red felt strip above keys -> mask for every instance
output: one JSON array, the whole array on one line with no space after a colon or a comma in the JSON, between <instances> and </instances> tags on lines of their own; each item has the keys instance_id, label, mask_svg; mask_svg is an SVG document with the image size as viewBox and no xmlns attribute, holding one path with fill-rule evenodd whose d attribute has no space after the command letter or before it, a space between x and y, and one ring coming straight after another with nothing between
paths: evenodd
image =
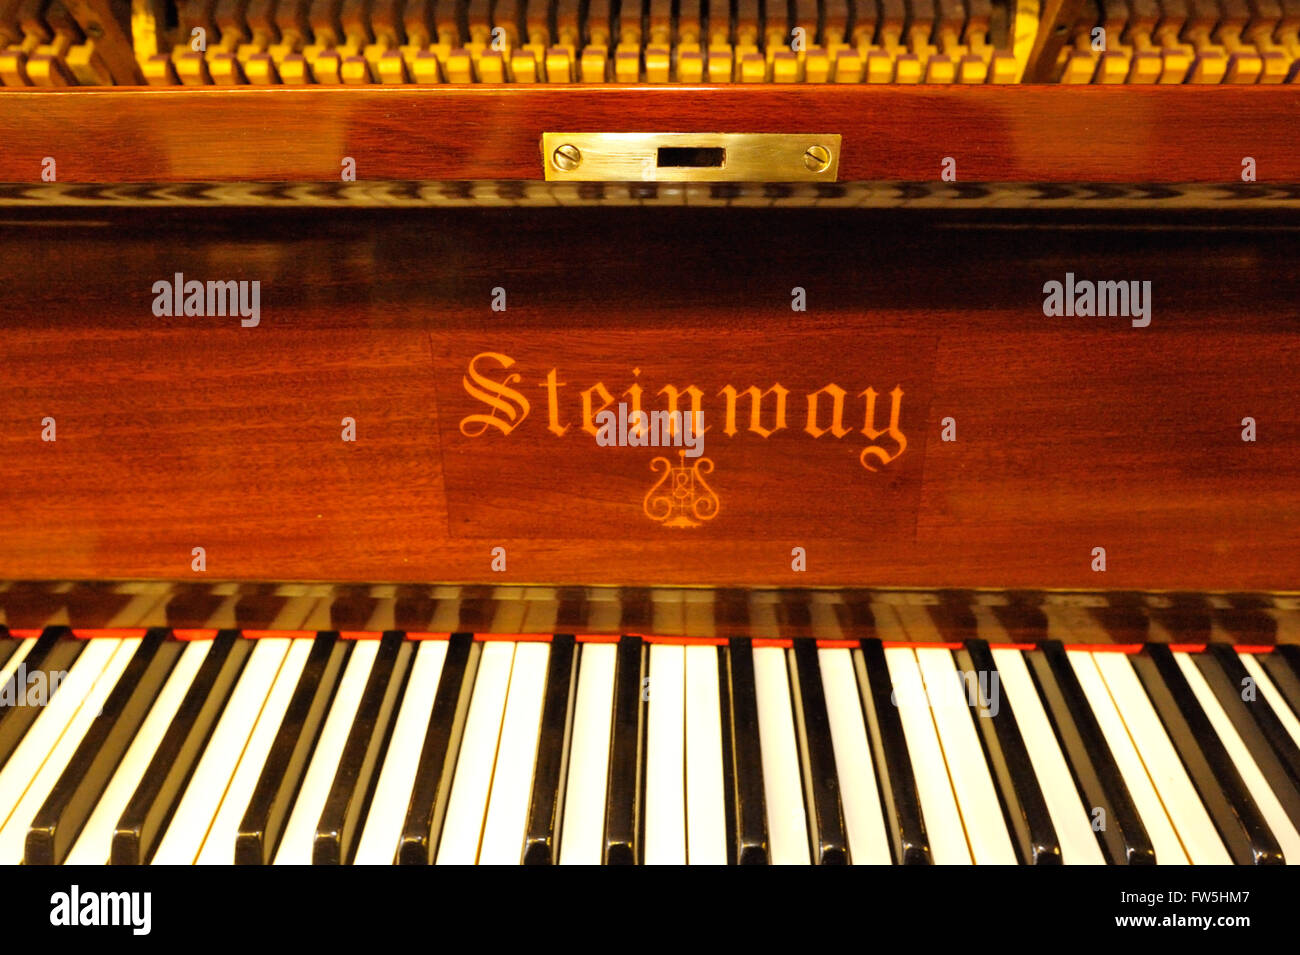
<instances>
[{"instance_id":1,"label":"red felt strip above keys","mask_svg":"<svg viewBox=\"0 0 1300 955\"><path fill-rule=\"evenodd\" d=\"M602 634L585 634L574 637L577 643L591 643L616 644L620 639L620 635Z\"/></svg>"},{"instance_id":2,"label":"red felt strip above keys","mask_svg":"<svg viewBox=\"0 0 1300 955\"><path fill-rule=\"evenodd\" d=\"M1141 644L1067 644L1063 647L1067 651L1102 652L1113 652L1129 654L1139 653L1143 648Z\"/></svg>"},{"instance_id":3,"label":"red felt strip above keys","mask_svg":"<svg viewBox=\"0 0 1300 955\"><path fill-rule=\"evenodd\" d=\"M717 646L728 646L729 637L714 637L628 633L628 637L636 637L650 644ZM149 628L74 628L71 632L78 639L119 639L142 638ZM1066 644L1063 649L1070 651L1123 653L1131 655L1142 652L1143 644ZM551 642L554 634L512 634L474 633L474 640L481 642ZM316 637L319 632L308 630L241 630L242 636L249 639L271 638L308 639ZM882 644L888 648L924 649L929 648L957 650L963 646L960 642L887 641ZM215 628L177 628L170 631L175 639L185 641L214 639L219 631ZM856 649L860 640L847 638L815 638L818 649ZM752 637L752 646L757 648L770 647L791 649L795 638ZM576 634L577 643L617 643L622 637L617 634ZM1238 653L1261 655L1273 652L1277 647L1270 645L1235 644L1232 649ZM340 638L350 640L376 640L384 636L382 631L339 631ZM450 632L406 631L404 637L411 640L448 640ZM39 638L44 629L32 628L9 628L8 636L18 640ZM1168 648L1173 652L1200 653L1207 649L1207 643L1169 643ZM995 649L1030 651L1039 648L1036 643L999 643L989 645Z\"/></svg>"}]
</instances>

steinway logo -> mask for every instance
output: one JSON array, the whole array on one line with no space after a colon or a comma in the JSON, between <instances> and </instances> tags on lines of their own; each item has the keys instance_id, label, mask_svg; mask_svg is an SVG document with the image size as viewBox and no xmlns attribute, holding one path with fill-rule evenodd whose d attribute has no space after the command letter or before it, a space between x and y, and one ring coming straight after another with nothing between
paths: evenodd
<instances>
[{"instance_id":1,"label":"steinway logo","mask_svg":"<svg viewBox=\"0 0 1300 955\"><path fill-rule=\"evenodd\" d=\"M475 439L489 435L510 436L530 418L536 398L544 401L547 431L559 440L576 432L599 438L618 398L624 398L632 416L643 416L651 403L671 417L690 415L700 435L718 432L730 439L746 433L766 440L779 432L802 433L811 439L866 440L857 457L863 469L874 472L899 460L909 445L900 423L905 392L898 384L885 394L870 386L856 391L832 381L810 392L794 395L777 381L763 389L748 381L741 387L731 383L708 391L694 384L642 383L640 368L632 368L627 386L616 395L605 381L579 383L562 380L559 369L552 366L542 379L525 383L513 357L497 352L483 352L470 359L462 380L464 390L487 410L464 416L459 423L460 434Z\"/></svg>"},{"instance_id":2,"label":"steinway logo","mask_svg":"<svg viewBox=\"0 0 1300 955\"><path fill-rule=\"evenodd\" d=\"M73 884L68 892L56 892L51 897L50 925L55 926L129 926L134 935L148 935L151 930L151 891L96 892L80 890L79 885Z\"/></svg>"}]
</instances>

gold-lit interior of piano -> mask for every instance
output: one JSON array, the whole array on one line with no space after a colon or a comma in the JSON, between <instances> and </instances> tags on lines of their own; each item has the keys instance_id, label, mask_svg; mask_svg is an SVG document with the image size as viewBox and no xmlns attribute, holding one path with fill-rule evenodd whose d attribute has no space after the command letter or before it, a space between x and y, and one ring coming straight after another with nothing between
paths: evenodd
<instances>
[{"instance_id":1,"label":"gold-lit interior of piano","mask_svg":"<svg viewBox=\"0 0 1300 955\"><path fill-rule=\"evenodd\" d=\"M1029 0L487 0L130 0L0 0L0 80L6 87L140 85L165 86L567 83L686 84L742 83L1004 84L1024 82L1253 84L1294 82L1300 71L1300 0L1086 0L1082 3Z\"/></svg>"}]
</instances>

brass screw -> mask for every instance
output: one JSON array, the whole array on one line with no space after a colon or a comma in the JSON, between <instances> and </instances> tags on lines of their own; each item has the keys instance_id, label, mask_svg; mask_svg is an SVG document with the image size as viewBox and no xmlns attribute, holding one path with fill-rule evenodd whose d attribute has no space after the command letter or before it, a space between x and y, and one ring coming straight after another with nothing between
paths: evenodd
<instances>
[{"instance_id":1,"label":"brass screw","mask_svg":"<svg viewBox=\"0 0 1300 955\"><path fill-rule=\"evenodd\" d=\"M808 148L803 157L803 161L806 168L814 172L822 172L829 166L831 159L830 151L822 145L815 145Z\"/></svg>"},{"instance_id":2,"label":"brass screw","mask_svg":"<svg viewBox=\"0 0 1300 955\"><path fill-rule=\"evenodd\" d=\"M570 144L564 144L555 149L553 155L553 164L558 169L566 171L572 171L580 165L582 157L578 148Z\"/></svg>"}]
</instances>

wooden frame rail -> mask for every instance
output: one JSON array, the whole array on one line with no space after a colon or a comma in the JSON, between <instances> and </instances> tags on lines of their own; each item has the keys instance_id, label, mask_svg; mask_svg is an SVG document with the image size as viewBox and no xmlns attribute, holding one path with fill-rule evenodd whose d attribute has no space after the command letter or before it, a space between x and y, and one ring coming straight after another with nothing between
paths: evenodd
<instances>
[{"instance_id":1,"label":"wooden frame rail","mask_svg":"<svg viewBox=\"0 0 1300 955\"><path fill-rule=\"evenodd\" d=\"M843 137L839 181L940 182L946 158L954 159L957 182L1238 183L1249 159L1259 183L1300 183L1300 87L818 86L475 86L6 90L0 97L0 183L39 183L53 158L58 183L340 182L346 159L354 160L357 181L543 179L539 142L543 132L839 132Z\"/></svg>"}]
</instances>

